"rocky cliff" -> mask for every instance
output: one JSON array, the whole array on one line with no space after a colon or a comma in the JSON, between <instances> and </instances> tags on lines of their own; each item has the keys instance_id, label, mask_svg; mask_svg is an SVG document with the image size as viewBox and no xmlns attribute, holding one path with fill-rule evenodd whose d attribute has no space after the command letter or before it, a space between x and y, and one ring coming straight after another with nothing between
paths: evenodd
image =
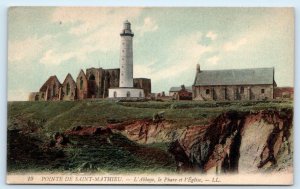
<instances>
[{"instance_id":1,"label":"rocky cliff","mask_svg":"<svg viewBox=\"0 0 300 189\"><path fill-rule=\"evenodd\" d=\"M162 121L155 123L151 120L141 120L128 123L113 124L108 126L113 130L120 132L131 140L141 143L170 142L168 151L172 154L176 161L178 171L197 171L207 173L250 173L270 171L274 170L278 171L292 168L292 127L293 113L292 109L282 109L280 110L263 110L255 112L242 112L230 111L222 114L205 125L195 125L180 129L176 128L176 122Z\"/></svg>"}]
</instances>

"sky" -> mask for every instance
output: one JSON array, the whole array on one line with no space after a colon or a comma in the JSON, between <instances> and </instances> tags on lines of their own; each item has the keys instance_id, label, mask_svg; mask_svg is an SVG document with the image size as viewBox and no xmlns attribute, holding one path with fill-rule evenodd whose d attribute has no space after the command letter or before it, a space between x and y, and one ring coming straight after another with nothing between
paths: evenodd
<instances>
[{"instance_id":1,"label":"sky","mask_svg":"<svg viewBox=\"0 0 300 189\"><path fill-rule=\"evenodd\" d=\"M69 72L75 80L80 70L92 67L113 68L119 68L120 33L124 19L130 21L134 32L133 49L134 77L150 78L152 83L152 92L168 91L170 87L183 85L192 86L196 71L196 64L200 64L201 70L212 70L250 68L275 67L275 80L278 86L293 86L294 74L294 13L292 8L155 8L136 8L62 7L11 7L8 14L8 101L27 100L30 92L37 91L51 75L56 75L62 83Z\"/></svg>"}]
</instances>

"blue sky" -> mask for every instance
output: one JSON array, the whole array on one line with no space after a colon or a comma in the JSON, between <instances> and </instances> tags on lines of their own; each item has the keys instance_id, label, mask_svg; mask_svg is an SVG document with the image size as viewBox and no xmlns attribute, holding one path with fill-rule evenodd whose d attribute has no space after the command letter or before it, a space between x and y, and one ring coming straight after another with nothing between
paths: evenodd
<instances>
[{"instance_id":1,"label":"blue sky","mask_svg":"<svg viewBox=\"0 0 300 189\"><path fill-rule=\"evenodd\" d=\"M9 10L8 27L8 100L26 100L30 91L37 91L50 75L57 75L61 83L69 72L75 79L80 70L91 67L114 68L119 68L119 53L120 33L123 21L127 19L132 23L132 29L135 34L133 43L134 59L134 77L146 77L152 79L152 92L168 91L171 86L192 85L195 74L196 65L198 62L203 70L214 69L225 69L267 67L275 67L275 80L279 86L293 86L294 70L294 30L293 9L289 8L98 8L32 7L14 7Z\"/></svg>"}]
</instances>

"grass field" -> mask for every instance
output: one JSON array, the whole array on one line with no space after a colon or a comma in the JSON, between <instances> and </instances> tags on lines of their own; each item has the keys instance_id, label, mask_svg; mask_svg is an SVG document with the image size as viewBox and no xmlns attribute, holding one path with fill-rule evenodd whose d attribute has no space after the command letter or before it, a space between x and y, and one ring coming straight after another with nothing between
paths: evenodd
<instances>
[{"instance_id":1,"label":"grass field","mask_svg":"<svg viewBox=\"0 0 300 189\"><path fill-rule=\"evenodd\" d=\"M206 121L217 116L224 112L232 110L241 111L255 111L263 109L271 109L292 108L293 106L292 102L288 101L265 101L255 102L251 101L237 102L206 102L184 101L175 101L159 102L155 101L143 102L117 102L105 100L97 100L93 101L79 101L39 102L8 102L8 129L13 127L23 122L26 123L29 121L38 126L42 127L44 131L49 132L64 131L78 125L91 125L106 126L109 120L123 121L127 120L146 119L152 118L153 114L164 110L166 119L176 121L178 127L208 122Z\"/></svg>"}]
</instances>

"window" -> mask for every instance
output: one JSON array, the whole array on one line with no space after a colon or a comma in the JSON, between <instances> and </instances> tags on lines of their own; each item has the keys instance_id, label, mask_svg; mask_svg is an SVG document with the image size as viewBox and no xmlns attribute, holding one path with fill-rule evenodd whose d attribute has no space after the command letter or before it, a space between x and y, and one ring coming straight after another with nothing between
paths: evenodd
<instances>
[{"instance_id":1,"label":"window","mask_svg":"<svg viewBox=\"0 0 300 189\"><path fill-rule=\"evenodd\" d=\"M208 89L206 89L206 94L210 94L210 90Z\"/></svg>"},{"instance_id":2,"label":"window","mask_svg":"<svg viewBox=\"0 0 300 189\"><path fill-rule=\"evenodd\" d=\"M66 88L66 95L69 95L70 91L70 87L69 83L67 83Z\"/></svg>"},{"instance_id":3,"label":"window","mask_svg":"<svg viewBox=\"0 0 300 189\"><path fill-rule=\"evenodd\" d=\"M95 80L95 77L92 73L89 78L89 80Z\"/></svg>"},{"instance_id":4,"label":"window","mask_svg":"<svg viewBox=\"0 0 300 189\"><path fill-rule=\"evenodd\" d=\"M139 95L140 99L142 96L142 92L140 90Z\"/></svg>"},{"instance_id":5,"label":"window","mask_svg":"<svg viewBox=\"0 0 300 189\"><path fill-rule=\"evenodd\" d=\"M56 85L55 84L53 85L52 96L54 97L56 93Z\"/></svg>"},{"instance_id":6,"label":"window","mask_svg":"<svg viewBox=\"0 0 300 189\"><path fill-rule=\"evenodd\" d=\"M127 91L127 92L126 96L129 97L130 97L130 91Z\"/></svg>"},{"instance_id":7,"label":"window","mask_svg":"<svg viewBox=\"0 0 300 189\"><path fill-rule=\"evenodd\" d=\"M265 89L261 89L261 93L264 94L265 93Z\"/></svg>"},{"instance_id":8,"label":"window","mask_svg":"<svg viewBox=\"0 0 300 189\"><path fill-rule=\"evenodd\" d=\"M83 86L83 80L81 76L80 81L80 90L82 90Z\"/></svg>"},{"instance_id":9,"label":"window","mask_svg":"<svg viewBox=\"0 0 300 189\"><path fill-rule=\"evenodd\" d=\"M240 89L240 93L243 94L244 93L244 89L243 85Z\"/></svg>"},{"instance_id":10,"label":"window","mask_svg":"<svg viewBox=\"0 0 300 189\"><path fill-rule=\"evenodd\" d=\"M117 96L117 92L115 90L113 94L114 98L118 97Z\"/></svg>"}]
</instances>

